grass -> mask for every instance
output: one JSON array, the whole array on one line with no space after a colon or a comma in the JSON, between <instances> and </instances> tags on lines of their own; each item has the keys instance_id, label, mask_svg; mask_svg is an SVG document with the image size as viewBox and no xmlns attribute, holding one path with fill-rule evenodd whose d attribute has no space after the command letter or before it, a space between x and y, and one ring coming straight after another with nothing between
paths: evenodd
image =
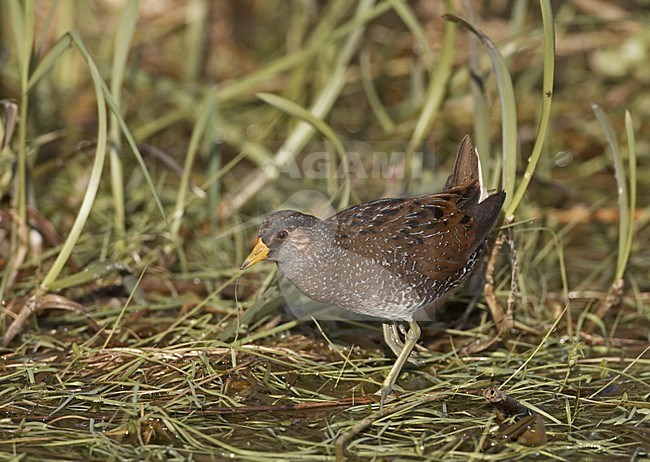
<instances>
[{"instance_id":1,"label":"grass","mask_svg":"<svg viewBox=\"0 0 650 462\"><path fill-rule=\"evenodd\" d=\"M498 5L472 12L454 2L334 1L328 3L191 1L163 14L138 1L121 9L99 1L78 6L12 0L0 4L3 49L0 86L2 135L14 132L0 150L0 254L3 346L0 361L0 458L10 460L269 460L395 459L460 460L641 460L650 453L650 352L650 281L648 175L648 17L641 1L622 11L614 1L560 4L517 2L511 11ZM398 381L402 390L381 410L374 395L393 362L377 323L295 317L273 265L258 265L243 274L238 268L254 241L259 216L287 205L314 212L383 197L439 191L461 137L475 132L489 186L508 185L511 242L500 249L492 276L494 301L514 309L514 327L483 351L468 354L465 346L491 342L496 331L478 280L469 284L430 321L421 323L424 366L405 370ZM482 395L494 385L542 419L543 428L515 428L522 416L500 416ZM544 431L545 441L530 440Z\"/></svg>"}]
</instances>

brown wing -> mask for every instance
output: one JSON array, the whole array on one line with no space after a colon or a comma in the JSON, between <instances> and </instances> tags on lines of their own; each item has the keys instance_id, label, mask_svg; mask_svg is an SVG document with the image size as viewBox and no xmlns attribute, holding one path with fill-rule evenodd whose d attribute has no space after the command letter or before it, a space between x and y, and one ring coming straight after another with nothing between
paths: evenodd
<instances>
[{"instance_id":1,"label":"brown wing","mask_svg":"<svg viewBox=\"0 0 650 462\"><path fill-rule=\"evenodd\" d=\"M326 220L329 227L333 230L337 245L363 256L375 260L384 266L406 276L418 273L431 279L438 280L452 276L466 267L468 259L483 242L498 214L502 201L487 199L479 204L480 189L476 180L469 180L464 184L438 194L409 199L385 199L362 204L348 209ZM480 217L479 222L473 215Z\"/></svg>"}]
</instances>

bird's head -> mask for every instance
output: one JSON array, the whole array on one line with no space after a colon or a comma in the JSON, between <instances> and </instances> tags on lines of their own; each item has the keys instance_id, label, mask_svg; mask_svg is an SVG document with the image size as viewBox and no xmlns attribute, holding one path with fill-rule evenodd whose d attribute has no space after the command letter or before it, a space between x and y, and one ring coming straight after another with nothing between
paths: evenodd
<instances>
[{"instance_id":1,"label":"bird's head","mask_svg":"<svg viewBox=\"0 0 650 462\"><path fill-rule=\"evenodd\" d=\"M242 265L240 269L246 269L261 261L268 259L279 263L308 251L313 242L314 237L311 231L321 220L317 217L290 210L282 210L268 216L260 227L257 240L255 246Z\"/></svg>"}]
</instances>

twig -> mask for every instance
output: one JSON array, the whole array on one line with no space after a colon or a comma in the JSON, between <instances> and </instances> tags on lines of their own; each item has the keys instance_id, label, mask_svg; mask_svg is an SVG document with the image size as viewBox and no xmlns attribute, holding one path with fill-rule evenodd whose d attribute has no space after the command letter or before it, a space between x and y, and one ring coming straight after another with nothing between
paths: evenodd
<instances>
[{"instance_id":1,"label":"twig","mask_svg":"<svg viewBox=\"0 0 650 462\"><path fill-rule=\"evenodd\" d=\"M515 300L516 288L516 279L517 267L514 240L512 229L510 229L507 236L505 232L501 231L496 241L492 247L485 273L486 282L484 287L485 299L497 329L496 335L492 338L486 341L482 340L477 340L464 347L461 351L461 354L472 354L490 347L504 334L513 328L513 308ZM512 258L511 263L512 270L511 275L511 289L507 301L507 307L505 311L495 294L494 285L494 273L499 252L508 236ZM504 225L509 225L512 221L512 217L507 217Z\"/></svg>"},{"instance_id":2,"label":"twig","mask_svg":"<svg viewBox=\"0 0 650 462\"><path fill-rule=\"evenodd\" d=\"M624 284L624 279L620 278L613 283L605 298L602 299L596 312L595 315L598 319L603 319L606 313L612 308L620 305L622 301ZM590 320L583 330L583 333L588 335L592 334L597 324Z\"/></svg>"}]
</instances>

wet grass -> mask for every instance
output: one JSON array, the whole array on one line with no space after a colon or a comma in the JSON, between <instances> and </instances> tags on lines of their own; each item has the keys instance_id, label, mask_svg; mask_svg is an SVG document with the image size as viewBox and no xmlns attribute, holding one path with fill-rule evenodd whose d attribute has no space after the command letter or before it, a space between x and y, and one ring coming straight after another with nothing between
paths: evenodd
<instances>
[{"instance_id":1,"label":"wet grass","mask_svg":"<svg viewBox=\"0 0 650 462\"><path fill-rule=\"evenodd\" d=\"M121 9L99 2L75 8L63 1L41 9L38 2L8 1L0 4L3 48L0 89L4 143L0 155L0 253L3 343L0 365L0 458L15 460L331 460L337 456L357 460L643 460L650 452L650 215L648 167L650 98L648 17L642 3L589 2L558 4L551 19L547 4L520 2L473 12L452 2L334 2L315 5L299 2L189 2L160 14L146 2ZM399 378L400 389L382 410L375 394L393 361L376 322L296 318L271 263L243 272L238 269L254 240L260 215L287 206L316 213L384 196L439 191L463 134L472 133L480 149L488 184L512 190L510 234L494 260L493 296L483 298L480 279L470 283L421 327L423 367L409 367ZM503 416L483 396L495 385L543 422L519 429L523 415ZM491 343L497 332L490 314L495 305L513 308L514 325ZM477 35L443 13L472 22ZM490 344L480 352L466 347Z\"/></svg>"}]
</instances>

